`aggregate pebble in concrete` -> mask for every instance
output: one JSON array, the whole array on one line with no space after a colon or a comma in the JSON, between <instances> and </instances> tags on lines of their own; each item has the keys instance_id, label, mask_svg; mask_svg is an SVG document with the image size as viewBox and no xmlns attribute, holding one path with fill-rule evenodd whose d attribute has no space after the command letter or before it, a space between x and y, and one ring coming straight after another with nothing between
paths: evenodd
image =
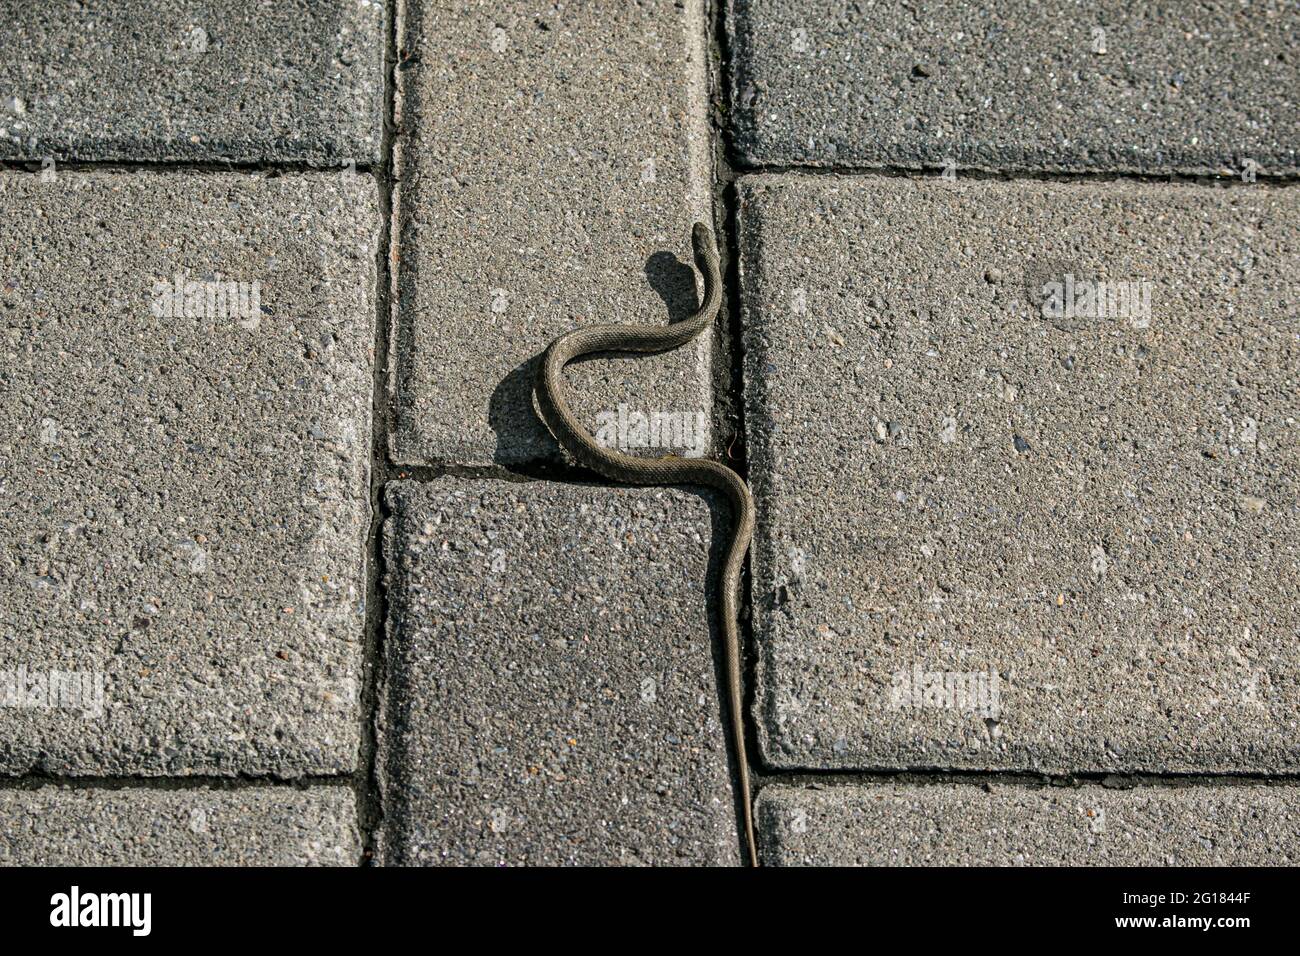
<instances>
[{"instance_id":1,"label":"aggregate pebble in concrete","mask_svg":"<svg viewBox=\"0 0 1300 956\"><path fill-rule=\"evenodd\" d=\"M400 282L392 367L396 418L392 452L399 463L514 463L559 455L555 443L532 414L531 390L536 358L553 338L586 322L662 323L682 318L697 307L689 231L694 220L711 222L709 133L707 129L705 27L700 1L556 6L549 2L434 3L415 0L407 5L403 46L411 58L400 74L401 124L397 148L402 179L398 195ZM672 413L673 433L659 432L649 452L709 450L711 335L666 356L601 358L571 368L575 411L596 431L636 452L651 437L637 416Z\"/></svg>"},{"instance_id":2,"label":"aggregate pebble in concrete","mask_svg":"<svg viewBox=\"0 0 1300 956\"><path fill-rule=\"evenodd\" d=\"M1268 186L958 181L871 176L850 180L821 176L745 179L740 216L750 465L759 507L755 586L760 741L768 761L780 767L939 767L1120 770L1290 771L1300 766L1300 649L1295 640L1300 593L1300 330L1295 294L1300 272L1300 192ZM1083 282L1148 282L1149 315L1136 302L1118 318L1044 317L1043 286L1069 275Z\"/></svg>"},{"instance_id":3,"label":"aggregate pebble in concrete","mask_svg":"<svg viewBox=\"0 0 1300 956\"><path fill-rule=\"evenodd\" d=\"M1253 160L1255 175L1296 174L1300 119L1294 90L1300 87L1300 40L1293 3L1275 0L1245 5L1226 0L1181 5L1129 0L1007 1L966 5L924 0L904 8L889 2L842 3L838 0L730 0L732 87L736 143L744 161L755 164L944 166L949 160L958 167L1244 173Z\"/></svg>"},{"instance_id":4,"label":"aggregate pebble in concrete","mask_svg":"<svg viewBox=\"0 0 1300 956\"><path fill-rule=\"evenodd\" d=\"M380 858L399 865L737 864L739 844L706 599L706 572L714 533L709 502L690 491L442 479L425 484L398 482L387 486L392 515L384 528L389 594L386 707L380 734L380 762L385 812Z\"/></svg>"},{"instance_id":5,"label":"aggregate pebble in concrete","mask_svg":"<svg viewBox=\"0 0 1300 956\"><path fill-rule=\"evenodd\" d=\"M959 784L838 786L820 790L771 785L757 798L757 820L765 866L1294 866L1300 859L1300 794L1294 786L1212 786L1138 787L1120 790L1093 785L1078 788Z\"/></svg>"},{"instance_id":6,"label":"aggregate pebble in concrete","mask_svg":"<svg viewBox=\"0 0 1300 956\"><path fill-rule=\"evenodd\" d=\"M285 787L242 788L233 790L71 789L52 787L0 792L0 866L354 866L361 860L361 840L357 829L355 796L344 786L315 787L306 791Z\"/></svg>"},{"instance_id":7,"label":"aggregate pebble in concrete","mask_svg":"<svg viewBox=\"0 0 1300 956\"><path fill-rule=\"evenodd\" d=\"M349 772L357 762L371 415L375 266L380 214L373 180L339 173L285 176L59 172L51 182L34 173L0 174L0 205L17 213L0 220L0 739L0 772L80 774L299 774ZM170 315L178 282L189 297Z\"/></svg>"},{"instance_id":8,"label":"aggregate pebble in concrete","mask_svg":"<svg viewBox=\"0 0 1300 956\"><path fill-rule=\"evenodd\" d=\"M379 160L382 134L385 32L384 4L378 0L307 0L253 4L240 0L48 0L0 0L0 158L35 160L225 160L250 162L297 161L319 164L372 163Z\"/></svg>"}]
</instances>

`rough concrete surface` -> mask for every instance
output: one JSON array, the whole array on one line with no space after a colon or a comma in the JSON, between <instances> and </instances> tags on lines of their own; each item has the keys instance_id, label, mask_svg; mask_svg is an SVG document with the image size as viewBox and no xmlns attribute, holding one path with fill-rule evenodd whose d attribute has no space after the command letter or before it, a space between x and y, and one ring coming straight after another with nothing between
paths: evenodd
<instances>
[{"instance_id":1,"label":"rough concrete surface","mask_svg":"<svg viewBox=\"0 0 1300 956\"><path fill-rule=\"evenodd\" d=\"M745 179L740 217L750 466L760 508L754 584L760 738L767 761L784 768L950 767L1098 770L1294 772L1300 764L1300 650L1295 641L1300 585L1300 328L1294 289L1300 276L1300 193L1270 186L960 181L815 176ZM1044 316L1043 286L1069 275L1076 283L1148 283L1147 315L1136 298L1120 317Z\"/></svg>"},{"instance_id":2,"label":"rough concrete surface","mask_svg":"<svg viewBox=\"0 0 1300 956\"><path fill-rule=\"evenodd\" d=\"M411 59L399 75L400 108L398 218L399 299L393 343L394 455L400 463L512 463L557 456L559 450L532 413L531 388L536 358L551 339L583 322L651 323L683 318L697 306L689 236L693 221L711 222L704 23L700 2L635 4L582 3L557 8L550 2L432 3L415 0L407 5L403 47ZM668 355L582 362L571 370L576 410L594 430L607 425L634 452L640 439L635 416L671 412L692 429L660 437L651 453L709 448L711 336Z\"/></svg>"},{"instance_id":3,"label":"rough concrete surface","mask_svg":"<svg viewBox=\"0 0 1300 956\"><path fill-rule=\"evenodd\" d=\"M367 529L375 269L379 213L373 180L344 174L287 175L119 173L0 174L0 206L19 212L0 221L0 733L0 772L113 775L349 773L357 763L360 728L359 690L364 593L363 552ZM176 275L187 297L176 309Z\"/></svg>"},{"instance_id":4,"label":"rough concrete surface","mask_svg":"<svg viewBox=\"0 0 1300 956\"><path fill-rule=\"evenodd\" d=\"M356 866L361 855L354 793L344 786L326 786L304 791L286 787L221 790L71 789L48 786L39 789L0 791L0 866Z\"/></svg>"},{"instance_id":5,"label":"rough concrete surface","mask_svg":"<svg viewBox=\"0 0 1300 956\"><path fill-rule=\"evenodd\" d=\"M771 785L757 799L757 817L765 864L779 866L1294 866L1300 859L1300 797L1295 786L1152 786L1121 790L1099 787L1036 787L961 783L920 785L834 786L819 790Z\"/></svg>"},{"instance_id":6,"label":"rough concrete surface","mask_svg":"<svg viewBox=\"0 0 1300 956\"><path fill-rule=\"evenodd\" d=\"M442 479L423 484L399 482L387 486L392 516L384 528L389 604L386 704L380 732L380 762L385 814L379 858L401 865L736 864L739 844L705 594L713 519L707 500L688 491Z\"/></svg>"},{"instance_id":7,"label":"rough concrete surface","mask_svg":"<svg viewBox=\"0 0 1300 956\"><path fill-rule=\"evenodd\" d=\"M378 0L299 0L250 3L243 0L42 0L0 0L0 155L0 159L52 160L164 160L299 161L317 164L373 163L379 159L382 134L385 32L383 3Z\"/></svg>"},{"instance_id":8,"label":"rough concrete surface","mask_svg":"<svg viewBox=\"0 0 1300 956\"><path fill-rule=\"evenodd\" d=\"M1225 0L1175 4L1126 0L1008 0L968 5L925 0L904 7L882 0L848 4L835 0L730 0L729 14L735 142L744 161L755 164L943 166L950 160L958 167L1243 173L1251 160L1256 175L1296 174L1300 124L1300 36L1294 4L1281 0L1246 4Z\"/></svg>"}]
</instances>

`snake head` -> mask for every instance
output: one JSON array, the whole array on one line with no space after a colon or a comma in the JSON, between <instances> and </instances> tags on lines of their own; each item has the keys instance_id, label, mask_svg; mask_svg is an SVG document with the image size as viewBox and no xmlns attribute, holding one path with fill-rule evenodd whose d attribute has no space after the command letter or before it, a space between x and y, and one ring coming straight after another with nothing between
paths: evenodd
<instances>
[{"instance_id":1,"label":"snake head","mask_svg":"<svg viewBox=\"0 0 1300 956\"><path fill-rule=\"evenodd\" d=\"M714 241L713 234L710 228L702 222L698 221L694 223L692 230L692 236L694 251L697 257L703 254L704 250L714 246Z\"/></svg>"}]
</instances>

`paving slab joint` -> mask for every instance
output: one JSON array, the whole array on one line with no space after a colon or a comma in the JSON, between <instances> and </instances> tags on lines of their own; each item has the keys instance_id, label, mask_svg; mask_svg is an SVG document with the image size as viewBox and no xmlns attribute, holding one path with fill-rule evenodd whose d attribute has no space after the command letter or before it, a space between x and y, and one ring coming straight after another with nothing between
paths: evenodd
<instances>
[{"instance_id":1,"label":"paving slab joint","mask_svg":"<svg viewBox=\"0 0 1300 956\"><path fill-rule=\"evenodd\" d=\"M712 140L714 229L718 238L723 283L718 342L721 350L713 369L714 425L722 461L748 481L748 457L743 403L744 361L737 215L740 206L734 152L730 135L731 93L727 70L731 53L726 0L711 0L706 21L709 68L709 126ZM752 715L755 698L757 657L752 625L752 577L748 565L742 583L740 626L745 697L742 712L753 801L767 782L762 755L757 745L758 729Z\"/></svg>"},{"instance_id":2,"label":"paving slab joint","mask_svg":"<svg viewBox=\"0 0 1300 956\"><path fill-rule=\"evenodd\" d=\"M935 785L962 783L974 786L1008 785L1035 788L1071 788L1098 786L1113 789L1167 788L1205 786L1285 786L1300 783L1300 772L1269 773L1261 772L1207 773L1176 771L1152 773L1080 772L1065 774L1039 773L1027 770L973 769L935 768L856 770L810 768L797 770L768 770L763 777L765 786L788 786L824 789L839 787L879 786L892 784Z\"/></svg>"},{"instance_id":3,"label":"paving slab joint","mask_svg":"<svg viewBox=\"0 0 1300 956\"><path fill-rule=\"evenodd\" d=\"M403 0L388 0L386 18L381 165L374 170L378 190L382 228L377 250L376 309L372 395L372 440L370 470L371 523L366 541L367 573L366 617L363 650L362 726L359 771L353 782L357 807L357 827L361 837L361 866L373 860L377 835L383 819L382 794L378 756L378 729L384 681L384 642L388 612L383 528L390 515L384 492L389 480L401 476L388 455L393 418L388 387L391 337L395 310L395 258L397 238L394 158L398 108L396 74L400 67L399 42L403 25Z\"/></svg>"},{"instance_id":4,"label":"paving slab joint","mask_svg":"<svg viewBox=\"0 0 1300 956\"><path fill-rule=\"evenodd\" d=\"M365 174L377 171L384 167L367 162L339 163L322 163L292 160L229 161L223 160L81 160L64 162L54 157L55 168L60 172L132 173L137 172L208 174L217 173L241 173L275 175L299 173L326 173L334 171ZM40 160L0 160L0 172L40 172L46 168Z\"/></svg>"},{"instance_id":5,"label":"paving slab joint","mask_svg":"<svg viewBox=\"0 0 1300 956\"><path fill-rule=\"evenodd\" d=\"M957 183L964 180L979 181L1090 183L1124 182L1129 183L1177 183L1238 188L1284 188L1300 183L1300 174L1258 174L1255 179L1247 181L1239 175L1212 175L1207 173L1163 172L1159 173L1117 170L1086 170L1068 171L1021 168L972 167L956 167ZM728 161L734 178L791 176L804 178L825 177L833 179L853 179L889 177L913 179L937 178L945 168L937 164L861 166L811 165L764 163L748 163L734 154Z\"/></svg>"},{"instance_id":6,"label":"paving slab joint","mask_svg":"<svg viewBox=\"0 0 1300 956\"><path fill-rule=\"evenodd\" d=\"M96 790L165 790L170 791L213 790L232 791L254 789L282 788L304 791L321 787L346 788L353 786L354 775L347 774L288 777L276 775L242 774L231 776L196 775L148 777L109 775L85 775L73 776L36 771L16 776L0 776L0 792L33 790L53 786L69 789Z\"/></svg>"}]
</instances>

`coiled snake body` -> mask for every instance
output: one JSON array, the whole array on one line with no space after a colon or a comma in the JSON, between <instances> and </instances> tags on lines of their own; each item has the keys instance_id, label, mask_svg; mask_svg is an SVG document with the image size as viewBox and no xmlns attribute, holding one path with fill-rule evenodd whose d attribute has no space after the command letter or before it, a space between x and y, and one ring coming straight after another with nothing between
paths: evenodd
<instances>
[{"instance_id":1,"label":"coiled snake body","mask_svg":"<svg viewBox=\"0 0 1300 956\"><path fill-rule=\"evenodd\" d=\"M738 767L745 833L751 865L757 864L742 716L742 688L737 616L739 611L741 570L754 530L754 504L747 485L733 470L711 460L666 456L653 458L633 456L600 446L573 415L564 396L562 373L566 364L579 356L608 351L660 354L690 342L711 325L721 301L719 254L710 228L697 222L691 231L695 256L704 278L704 301L691 317L666 326L604 324L577 329L554 340L544 353L535 387L538 411L547 427L561 445L576 461L611 480L638 485L705 485L725 493L734 511L734 528L720 578L720 614L731 728Z\"/></svg>"}]
</instances>

